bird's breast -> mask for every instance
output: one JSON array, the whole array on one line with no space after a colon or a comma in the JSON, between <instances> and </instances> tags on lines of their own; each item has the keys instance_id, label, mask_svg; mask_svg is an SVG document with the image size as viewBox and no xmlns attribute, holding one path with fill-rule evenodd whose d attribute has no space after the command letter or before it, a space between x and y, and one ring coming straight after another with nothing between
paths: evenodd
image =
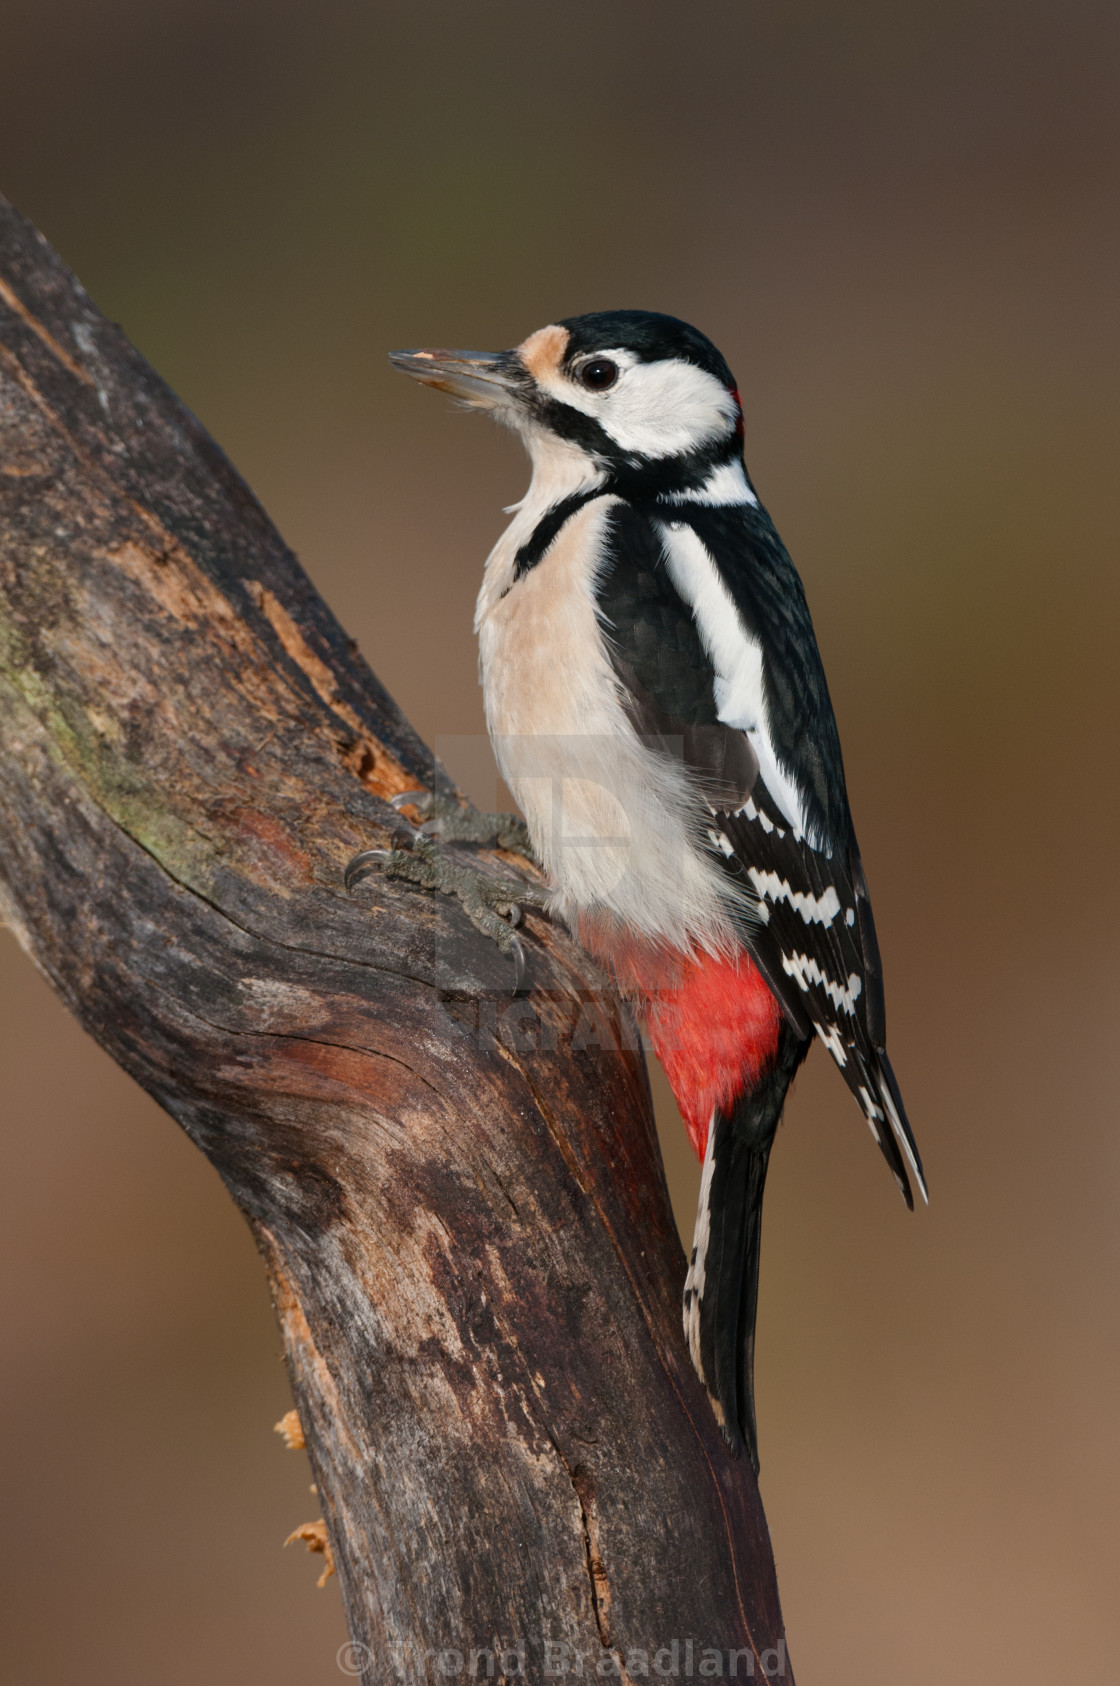
<instances>
[{"instance_id":1,"label":"bird's breast","mask_svg":"<svg viewBox=\"0 0 1120 1686\"><path fill-rule=\"evenodd\" d=\"M628 928L671 943L726 949L732 942L724 876L698 844L700 813L684 765L656 753L637 734L625 709L596 606L595 587L615 499L603 496L571 515L541 559L518 579L515 563L523 523L515 521L488 560L476 618L487 720L499 766L525 816L535 850L555 886L557 911L572 925L586 909L603 909Z\"/></svg>"},{"instance_id":2,"label":"bird's breast","mask_svg":"<svg viewBox=\"0 0 1120 1686\"><path fill-rule=\"evenodd\" d=\"M565 524L542 559L520 578L515 578L516 527L503 536L488 562L478 608L481 673L489 728L496 740L532 735L558 736L613 728L618 710L615 683L598 624L594 594L609 503L603 498L577 512Z\"/></svg>"}]
</instances>

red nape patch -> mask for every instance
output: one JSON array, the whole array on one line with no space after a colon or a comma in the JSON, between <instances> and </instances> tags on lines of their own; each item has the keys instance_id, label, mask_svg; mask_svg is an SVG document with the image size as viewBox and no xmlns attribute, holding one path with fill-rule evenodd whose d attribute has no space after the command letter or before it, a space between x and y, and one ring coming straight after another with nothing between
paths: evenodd
<instances>
[{"instance_id":1,"label":"red nape patch","mask_svg":"<svg viewBox=\"0 0 1120 1686\"><path fill-rule=\"evenodd\" d=\"M585 945L609 966L623 992L635 999L676 1099L695 1152L703 1159L712 1109L729 1105L771 1067L776 1057L782 1013L767 984L745 951L730 961L706 955L691 958L582 921L579 935Z\"/></svg>"}]
</instances>

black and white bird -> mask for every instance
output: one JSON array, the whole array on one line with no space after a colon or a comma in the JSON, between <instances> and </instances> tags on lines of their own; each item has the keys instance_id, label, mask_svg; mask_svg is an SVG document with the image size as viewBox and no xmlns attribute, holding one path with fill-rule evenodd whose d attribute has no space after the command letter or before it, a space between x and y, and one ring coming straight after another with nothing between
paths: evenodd
<instances>
[{"instance_id":1,"label":"black and white bird","mask_svg":"<svg viewBox=\"0 0 1120 1686\"><path fill-rule=\"evenodd\" d=\"M768 1158L788 1087L815 1037L825 1045L855 1097L909 1206L912 1180L926 1193L919 1156L885 1048L884 994L875 928L849 809L839 739L802 583L745 471L740 397L727 363L706 336L673 317L630 309L573 317L538 330L513 350L490 355L436 350L393 353L395 367L490 414L519 433L532 457L532 483L487 561L476 614L487 719L499 764L524 813L533 847L550 880L552 906L638 1005L704 1167L683 1317L692 1355L729 1442L758 1465L752 1379L761 1211Z\"/></svg>"}]
</instances>

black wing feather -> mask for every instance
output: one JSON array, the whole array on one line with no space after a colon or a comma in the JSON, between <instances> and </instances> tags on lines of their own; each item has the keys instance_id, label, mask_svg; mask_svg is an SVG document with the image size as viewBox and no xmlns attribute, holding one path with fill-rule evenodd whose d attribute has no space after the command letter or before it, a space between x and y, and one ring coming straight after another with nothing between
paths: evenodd
<instances>
[{"instance_id":1,"label":"black wing feather","mask_svg":"<svg viewBox=\"0 0 1120 1686\"><path fill-rule=\"evenodd\" d=\"M743 939L799 1037L821 1037L856 1097L909 1206L912 1202L908 1164L925 1194L920 1160L885 1050L885 1018L878 942L849 811L836 724L800 578L763 509L742 505L720 508L675 503L669 508L620 502L611 510L597 592L599 611L630 716L650 744L685 758L711 816L715 850L727 870L743 877L757 902L758 919L743 927ZM746 734L719 721L714 690L715 674L689 607L680 596L665 564L662 522L688 521L710 553L745 625L762 646L772 742L804 796L812 840L796 835L765 785ZM721 832L734 853L717 847Z\"/></svg>"},{"instance_id":2,"label":"black wing feather","mask_svg":"<svg viewBox=\"0 0 1120 1686\"><path fill-rule=\"evenodd\" d=\"M771 820L757 800L761 793L757 784L754 796L741 811L716 816L758 897L758 922L746 934L746 942L790 1021L818 1036L829 1050L864 1113L909 1206L913 1204L907 1160L924 1191L920 1160L882 1043L871 1034L882 1029L881 997L876 944L869 955L864 938L871 920L869 903L860 914L847 862L834 853L831 859Z\"/></svg>"}]
</instances>

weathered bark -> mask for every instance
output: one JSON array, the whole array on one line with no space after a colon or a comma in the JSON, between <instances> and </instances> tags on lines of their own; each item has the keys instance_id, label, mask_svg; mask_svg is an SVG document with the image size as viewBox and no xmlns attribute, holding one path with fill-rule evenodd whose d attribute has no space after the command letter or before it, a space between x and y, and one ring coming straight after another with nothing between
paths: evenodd
<instances>
[{"instance_id":1,"label":"weathered bark","mask_svg":"<svg viewBox=\"0 0 1120 1686\"><path fill-rule=\"evenodd\" d=\"M679 1311L684 1261L669 1209L634 1028L585 956L543 918L529 918L529 999L510 1001L510 963L473 931L455 903L378 879L344 894L345 861L388 834L391 794L445 777L357 654L224 456L28 225L0 200L0 906L26 948L82 1023L181 1124L212 1161L254 1230L266 1263L355 1644L367 1680L412 1681L469 1671L474 1647L522 1648L528 1677L544 1674L544 1640L567 1641L591 1673L606 1649L654 1651L678 1640L680 1673L708 1647L739 1652L738 1675L780 1668L781 1622L766 1524L749 1464L729 1457L683 1347Z\"/></svg>"}]
</instances>

